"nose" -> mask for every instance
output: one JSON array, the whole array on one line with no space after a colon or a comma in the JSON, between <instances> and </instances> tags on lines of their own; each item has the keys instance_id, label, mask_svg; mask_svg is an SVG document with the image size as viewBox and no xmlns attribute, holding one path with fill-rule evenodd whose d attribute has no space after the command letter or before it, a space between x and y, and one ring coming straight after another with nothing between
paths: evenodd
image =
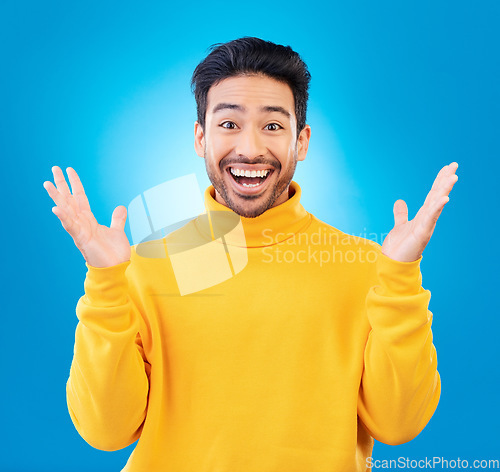
<instances>
[{"instance_id":1,"label":"nose","mask_svg":"<svg viewBox=\"0 0 500 472\"><path fill-rule=\"evenodd\" d=\"M238 133L238 137L237 142L235 147L235 151L238 155L243 156L252 159L266 154L266 148L264 144L263 138L256 129L247 128Z\"/></svg>"}]
</instances>

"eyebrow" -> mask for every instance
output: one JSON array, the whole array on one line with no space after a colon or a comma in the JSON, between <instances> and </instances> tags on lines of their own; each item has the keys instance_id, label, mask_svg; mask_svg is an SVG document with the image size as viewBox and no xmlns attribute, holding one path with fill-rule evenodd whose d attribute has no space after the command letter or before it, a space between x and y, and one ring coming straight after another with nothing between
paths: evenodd
<instances>
[{"instance_id":1,"label":"eyebrow","mask_svg":"<svg viewBox=\"0 0 500 472\"><path fill-rule=\"evenodd\" d=\"M245 112L246 108L242 106L237 104L225 103L219 103L213 108L212 113L214 114L219 111L227 109L236 110L241 112ZM288 119L291 118L291 114L287 110L280 106L264 106L260 107L260 111L266 113L277 112L283 115Z\"/></svg>"}]
</instances>

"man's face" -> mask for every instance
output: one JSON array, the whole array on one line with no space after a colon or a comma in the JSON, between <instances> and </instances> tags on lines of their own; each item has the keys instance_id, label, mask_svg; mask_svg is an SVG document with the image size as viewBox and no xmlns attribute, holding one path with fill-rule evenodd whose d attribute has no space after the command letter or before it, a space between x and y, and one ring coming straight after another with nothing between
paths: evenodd
<instances>
[{"instance_id":1,"label":"man's face","mask_svg":"<svg viewBox=\"0 0 500 472\"><path fill-rule=\"evenodd\" d=\"M265 76L255 75L228 78L211 87L208 93L204 131L199 123L195 122L195 148L198 155L205 158L207 173L216 193L216 201L230 208L239 215L246 217L256 217L272 207L280 204L288 199L288 188L294 174L297 161L305 159L310 135L310 126L305 126L297 140L295 108L293 93L288 85Z\"/></svg>"}]
</instances>

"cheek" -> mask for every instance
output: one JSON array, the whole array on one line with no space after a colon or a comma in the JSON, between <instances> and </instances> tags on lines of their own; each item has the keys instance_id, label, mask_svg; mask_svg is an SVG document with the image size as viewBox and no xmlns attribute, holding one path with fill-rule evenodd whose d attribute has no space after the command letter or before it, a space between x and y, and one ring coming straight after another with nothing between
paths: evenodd
<instances>
[{"instance_id":1,"label":"cheek","mask_svg":"<svg viewBox=\"0 0 500 472\"><path fill-rule=\"evenodd\" d=\"M292 141L291 143L287 143L286 145L283 145L283 152L286 157L289 161L294 159L295 151L296 150L295 145Z\"/></svg>"},{"instance_id":2,"label":"cheek","mask_svg":"<svg viewBox=\"0 0 500 472\"><path fill-rule=\"evenodd\" d=\"M275 148L277 152L279 152L283 159L292 160L294 156L296 149L295 141L292 136L288 135L282 137L284 138L277 142Z\"/></svg>"},{"instance_id":3,"label":"cheek","mask_svg":"<svg viewBox=\"0 0 500 472\"><path fill-rule=\"evenodd\" d=\"M274 139L264 139L263 143L266 148L276 156L281 158L285 158L289 155L293 155L294 149L293 143L287 138L286 139L281 137L279 138L275 137Z\"/></svg>"},{"instance_id":4,"label":"cheek","mask_svg":"<svg viewBox=\"0 0 500 472\"><path fill-rule=\"evenodd\" d=\"M210 156L218 161L228 154L234 146L231 140L226 136L216 136L212 139L208 139L206 144L206 148L207 152Z\"/></svg>"}]
</instances>

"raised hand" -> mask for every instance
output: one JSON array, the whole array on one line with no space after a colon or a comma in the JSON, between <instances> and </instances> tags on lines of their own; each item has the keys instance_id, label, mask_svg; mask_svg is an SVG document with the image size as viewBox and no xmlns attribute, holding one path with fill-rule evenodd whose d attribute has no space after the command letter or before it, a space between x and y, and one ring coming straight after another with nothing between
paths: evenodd
<instances>
[{"instance_id":1,"label":"raised hand","mask_svg":"<svg viewBox=\"0 0 500 472\"><path fill-rule=\"evenodd\" d=\"M52 169L55 185L48 181L42 184L56 205L51 209L61 222L65 230L69 233L88 264L95 267L109 267L129 260L131 252L130 245L124 230L127 213L125 206L117 206L113 211L110 228L98 223L91 211L87 197L78 175L73 168L66 168L73 194L70 190L62 171L59 167L55 166Z\"/></svg>"},{"instance_id":2,"label":"raised hand","mask_svg":"<svg viewBox=\"0 0 500 472\"><path fill-rule=\"evenodd\" d=\"M395 223L394 227L384 240L382 247L382 253L395 260L403 262L410 262L419 259L433 232L437 221L445 205L449 200L448 196L458 179L456 172L458 164L453 162L440 170L423 205L417 213L413 220L408 221L408 209L406 203L402 200L396 201L394 205L394 215Z\"/></svg>"}]
</instances>

